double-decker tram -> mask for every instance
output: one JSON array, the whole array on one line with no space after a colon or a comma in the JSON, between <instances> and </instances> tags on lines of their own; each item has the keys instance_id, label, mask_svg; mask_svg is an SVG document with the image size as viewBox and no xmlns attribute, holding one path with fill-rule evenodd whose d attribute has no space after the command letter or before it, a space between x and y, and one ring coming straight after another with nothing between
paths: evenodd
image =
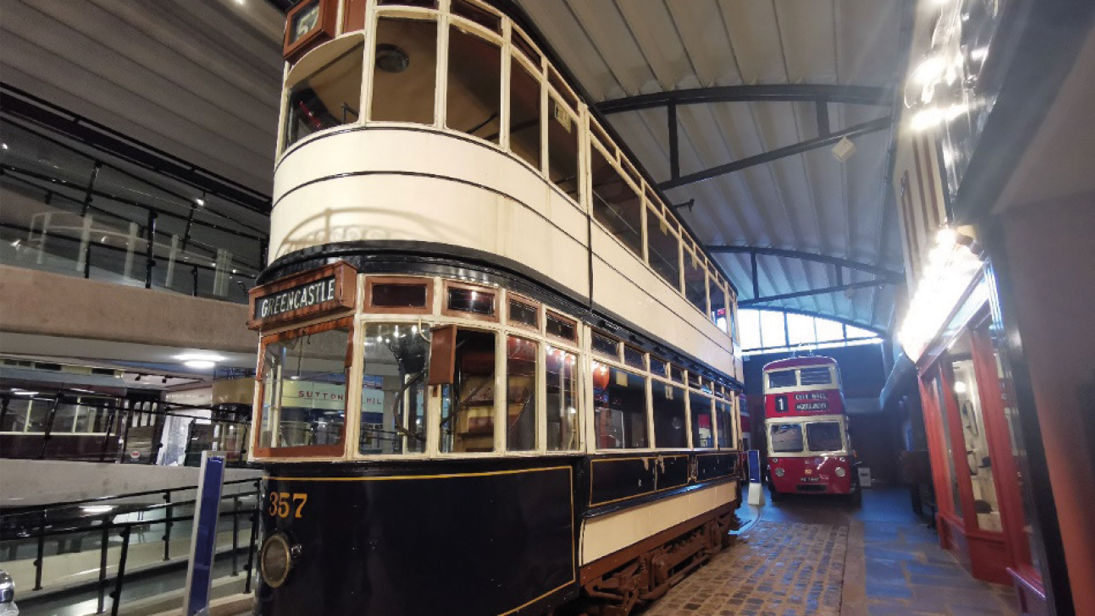
<instances>
[{"instance_id":1,"label":"double-decker tram","mask_svg":"<svg viewBox=\"0 0 1095 616\"><path fill-rule=\"evenodd\" d=\"M626 616L636 604L653 599L722 549L740 496L740 366L729 333L736 303L732 287L639 167L619 146L514 8L471 0L304 0L287 17L283 103L271 221L270 262L251 294L251 326L261 334L251 460L265 467L257 615L471 615L577 613Z\"/></svg>"},{"instance_id":2,"label":"double-decker tram","mask_svg":"<svg viewBox=\"0 0 1095 616\"><path fill-rule=\"evenodd\" d=\"M770 362L763 367L765 423L768 452L768 472L771 498L775 500L788 493L812 493L845 495L857 503L861 496L854 452L850 440L838 365L834 359L827 357L801 357Z\"/></svg>"}]
</instances>

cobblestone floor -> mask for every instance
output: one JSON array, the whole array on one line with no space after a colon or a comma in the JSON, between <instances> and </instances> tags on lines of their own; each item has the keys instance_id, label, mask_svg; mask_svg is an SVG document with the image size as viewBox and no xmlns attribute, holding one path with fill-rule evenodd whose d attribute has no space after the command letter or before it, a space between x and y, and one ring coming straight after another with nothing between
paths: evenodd
<instances>
[{"instance_id":1,"label":"cobblestone floor","mask_svg":"<svg viewBox=\"0 0 1095 616\"><path fill-rule=\"evenodd\" d=\"M801 616L805 615L836 616L840 614L841 592L848 533L847 526L820 524L770 522L761 520L741 535L736 543L684 580L666 596L644 612L645 616Z\"/></svg>"}]
</instances>

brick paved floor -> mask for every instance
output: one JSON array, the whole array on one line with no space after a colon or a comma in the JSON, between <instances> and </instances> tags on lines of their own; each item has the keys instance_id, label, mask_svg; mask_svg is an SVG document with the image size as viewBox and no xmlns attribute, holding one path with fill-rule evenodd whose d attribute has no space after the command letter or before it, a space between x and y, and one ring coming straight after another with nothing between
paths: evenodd
<instances>
[{"instance_id":1,"label":"brick paved floor","mask_svg":"<svg viewBox=\"0 0 1095 616\"><path fill-rule=\"evenodd\" d=\"M667 595L644 612L648 616L708 615L713 616L839 616L848 527L839 525L771 522L762 520L741 535L736 543L684 580Z\"/></svg>"}]
</instances>

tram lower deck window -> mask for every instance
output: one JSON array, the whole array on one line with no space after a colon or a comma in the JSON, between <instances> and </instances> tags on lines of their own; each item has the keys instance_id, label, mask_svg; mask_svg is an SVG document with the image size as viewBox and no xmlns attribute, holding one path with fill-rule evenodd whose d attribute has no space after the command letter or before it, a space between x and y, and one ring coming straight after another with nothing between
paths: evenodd
<instances>
[{"instance_id":1,"label":"tram lower deck window","mask_svg":"<svg viewBox=\"0 0 1095 616\"><path fill-rule=\"evenodd\" d=\"M687 440L684 390L657 380L652 380L652 399L655 446L659 448L687 448Z\"/></svg>"},{"instance_id":2,"label":"tram lower deck window","mask_svg":"<svg viewBox=\"0 0 1095 616\"><path fill-rule=\"evenodd\" d=\"M536 408L538 345L535 341L510 335L507 339L506 373L507 385L506 395L507 439L507 451L528 451L536 448Z\"/></svg>"},{"instance_id":3,"label":"tram lower deck window","mask_svg":"<svg viewBox=\"0 0 1095 616\"><path fill-rule=\"evenodd\" d=\"M359 452L363 454L383 454L420 453L426 451L426 413L430 342L428 330L419 332L417 325L401 324L369 323L366 328L363 353L364 361L361 404Z\"/></svg>"},{"instance_id":4,"label":"tram lower deck window","mask_svg":"<svg viewBox=\"0 0 1095 616\"><path fill-rule=\"evenodd\" d=\"M274 337L264 344L262 364L262 415L258 446L265 449L339 447L343 441L348 365L348 346L351 330L350 322L339 322L333 326L326 324L293 332L287 337ZM338 451L319 450L336 456Z\"/></svg>"},{"instance_id":5,"label":"tram lower deck window","mask_svg":"<svg viewBox=\"0 0 1095 616\"><path fill-rule=\"evenodd\" d=\"M648 447L645 377L594 362L594 405L597 445L599 449L620 449L643 448Z\"/></svg>"},{"instance_id":6,"label":"tram lower deck window","mask_svg":"<svg viewBox=\"0 0 1095 616\"><path fill-rule=\"evenodd\" d=\"M736 444L733 440L734 436L732 407L731 403L719 400L716 400L716 409L718 424L717 434L718 436L718 447L721 449L736 449Z\"/></svg>"},{"instance_id":7,"label":"tram lower deck window","mask_svg":"<svg viewBox=\"0 0 1095 616\"><path fill-rule=\"evenodd\" d=\"M442 404L440 416L440 448L442 453L494 452L495 355L495 333L459 328L457 332L455 342L455 365L453 382L442 386Z\"/></svg>"},{"instance_id":8,"label":"tram lower deck window","mask_svg":"<svg viewBox=\"0 0 1095 616\"><path fill-rule=\"evenodd\" d=\"M691 413L692 447L697 448L711 448L715 446L714 433L714 428L712 420L712 398L690 391L689 398Z\"/></svg>"},{"instance_id":9,"label":"tram lower deck window","mask_svg":"<svg viewBox=\"0 0 1095 616\"><path fill-rule=\"evenodd\" d=\"M578 359L575 354L549 346L546 355L546 394L547 451L570 451L580 447L578 405L579 394L578 383Z\"/></svg>"}]
</instances>

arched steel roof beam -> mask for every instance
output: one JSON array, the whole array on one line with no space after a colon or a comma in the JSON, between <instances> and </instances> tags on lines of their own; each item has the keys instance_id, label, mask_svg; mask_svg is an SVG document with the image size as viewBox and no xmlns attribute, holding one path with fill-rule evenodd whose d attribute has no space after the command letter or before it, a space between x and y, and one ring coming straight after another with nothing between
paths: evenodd
<instances>
[{"instance_id":1,"label":"arched steel roof beam","mask_svg":"<svg viewBox=\"0 0 1095 616\"><path fill-rule=\"evenodd\" d=\"M891 270L881 267L838 257L790 249L785 249L769 247L730 245L706 245L705 248L711 253L743 254L792 258L822 263L842 268L846 268L870 273L893 283L901 283L905 281L905 275L901 272Z\"/></svg>"},{"instance_id":2,"label":"arched steel roof beam","mask_svg":"<svg viewBox=\"0 0 1095 616\"><path fill-rule=\"evenodd\" d=\"M822 102L883 106L889 107L893 100L893 89L882 87L822 84L769 84L755 85L723 86L658 92L605 101L595 106L603 114L608 114L679 105L733 102Z\"/></svg>"}]
</instances>

